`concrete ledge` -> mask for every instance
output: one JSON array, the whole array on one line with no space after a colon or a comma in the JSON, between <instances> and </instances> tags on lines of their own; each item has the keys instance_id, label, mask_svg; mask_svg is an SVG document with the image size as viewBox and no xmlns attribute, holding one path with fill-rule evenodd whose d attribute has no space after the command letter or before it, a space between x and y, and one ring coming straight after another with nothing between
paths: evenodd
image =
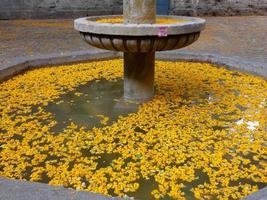
<instances>
[{"instance_id":1,"label":"concrete ledge","mask_svg":"<svg viewBox=\"0 0 267 200\"><path fill-rule=\"evenodd\" d=\"M57 65L76 63L81 62L95 60L99 60L115 58L119 57L119 54L115 52L107 51L95 50L89 50L91 51L86 51L70 52L72 53L62 55L58 54L50 54L38 57L30 58L24 57L26 58L14 58L14 61L8 65L0 66L0 82L8 79L26 70L39 67Z\"/></svg>"},{"instance_id":2,"label":"concrete ledge","mask_svg":"<svg viewBox=\"0 0 267 200\"><path fill-rule=\"evenodd\" d=\"M0 200L118 200L121 198L109 198L98 194L67 189L60 187L54 187L39 183L34 183L26 181L12 180L0 177ZM66 64L91 61L96 60L101 60L119 58L123 57L121 53L117 53L105 51L85 51L73 52L64 55L54 54L46 55L41 57L28 59L27 58L17 59L12 63L8 65L0 67L0 81L3 81L26 70L39 67L46 66ZM157 59L164 60L179 61L206 62L221 66L224 66L228 68L254 74L262 77L267 78L267 64L254 62L246 61L238 57L226 57L214 54L204 54L180 51L173 51L171 52L157 53ZM265 188L244 198L243 200L267 200L267 186Z\"/></svg>"},{"instance_id":3,"label":"concrete ledge","mask_svg":"<svg viewBox=\"0 0 267 200\"><path fill-rule=\"evenodd\" d=\"M267 198L267 187L266 187L261 190L252 194L242 200L266 200Z\"/></svg>"},{"instance_id":4,"label":"concrete ledge","mask_svg":"<svg viewBox=\"0 0 267 200\"><path fill-rule=\"evenodd\" d=\"M38 57L30 58L14 58L14 62L7 64L9 65L0 66L0 82L8 79L26 70L39 67L46 66L58 65L67 64L97 60L111 59L118 58L122 58L122 53L113 52L109 51L97 50L90 50L86 51L80 51L72 52L63 55L59 54L50 54ZM156 53L156 58L160 60L182 61L201 62L206 62L221 66L225 66L226 68L231 69L242 71L248 73L267 78L267 63L247 61L239 57L233 56L229 57L215 54L197 53L181 51L169 51L167 52L160 52Z\"/></svg>"},{"instance_id":5,"label":"concrete ledge","mask_svg":"<svg viewBox=\"0 0 267 200\"><path fill-rule=\"evenodd\" d=\"M0 177L0 200L119 200L122 198L111 198L107 197L94 193L78 191L71 189L66 189L62 187L53 187L45 184L39 183L33 183L25 181L13 180Z\"/></svg>"},{"instance_id":6,"label":"concrete ledge","mask_svg":"<svg viewBox=\"0 0 267 200\"><path fill-rule=\"evenodd\" d=\"M231 70L236 70L255 75L260 76L264 78L267 78L267 63L264 63L245 60L242 58L235 56L230 56L232 57L214 54L200 53L196 53L181 51L171 51L167 52L159 53L156 54L156 58L162 60L180 61L201 62L205 62L215 64L213 65L223 66Z\"/></svg>"}]
</instances>

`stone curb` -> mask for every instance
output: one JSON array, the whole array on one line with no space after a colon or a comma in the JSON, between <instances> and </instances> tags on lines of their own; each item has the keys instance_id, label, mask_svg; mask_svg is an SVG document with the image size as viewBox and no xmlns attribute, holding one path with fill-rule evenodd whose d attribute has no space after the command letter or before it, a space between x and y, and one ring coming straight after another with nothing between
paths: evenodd
<instances>
[{"instance_id":1,"label":"stone curb","mask_svg":"<svg viewBox=\"0 0 267 200\"><path fill-rule=\"evenodd\" d=\"M50 54L32 58L26 58L28 57L20 58L14 58L14 61L8 65L0 66L0 82L8 79L26 70L45 66L60 65L75 63L96 60L101 60L105 59L118 58L119 54L115 52L100 50L90 50L88 51L79 51L62 54Z\"/></svg>"},{"instance_id":2,"label":"stone curb","mask_svg":"<svg viewBox=\"0 0 267 200\"><path fill-rule=\"evenodd\" d=\"M267 187L264 188L256 192L251 194L247 197L241 200L266 200L267 198Z\"/></svg>"},{"instance_id":3,"label":"stone curb","mask_svg":"<svg viewBox=\"0 0 267 200\"><path fill-rule=\"evenodd\" d=\"M169 52L158 53L156 54L156 58L160 60L179 61L201 62L205 62L220 66L224 66L228 69L241 71L247 73L255 75L260 76L266 79L267 77L267 63L256 62L247 60L245 60L242 58L235 56L230 56L232 57L215 54L205 53L196 53L184 51L167 51Z\"/></svg>"},{"instance_id":4,"label":"stone curb","mask_svg":"<svg viewBox=\"0 0 267 200\"><path fill-rule=\"evenodd\" d=\"M100 50L89 50L87 51L79 51L67 53L63 55L59 54L50 54L42 56L31 58L14 58L14 61L8 65L0 66L0 82L6 80L11 77L17 74L29 69L36 68L44 66L59 65L90 61L93 60L98 60L120 58L122 57L122 53ZM161 52L156 54L156 58L160 60L181 61L202 62L206 62L221 66L225 66L226 68L231 69L242 71L248 73L267 78L267 63L254 62L245 60L242 58L234 56L229 57L215 54L199 53L188 52L182 51L169 51L167 52Z\"/></svg>"},{"instance_id":5,"label":"stone curb","mask_svg":"<svg viewBox=\"0 0 267 200\"><path fill-rule=\"evenodd\" d=\"M0 177L0 200L86 200L118 200L122 198L111 198L90 192L84 192L71 189L66 189L62 187L55 187L40 183L34 183L26 181L13 180ZM122 53L95 50L85 51L72 52L63 55L57 54L51 54L28 59L27 58L17 59L10 64L0 67L0 81L6 80L26 70L39 67L46 66L68 64L80 62L85 62L95 60L101 60L118 58L122 58ZM237 70L267 78L267 64L248 61L246 61L238 57L227 57L215 54L196 53L181 51L173 51L171 52L157 53L157 59L161 60L180 61L206 62L221 66L225 66L227 68ZM242 200L263 200L267 199L267 186L261 190L252 194Z\"/></svg>"},{"instance_id":6,"label":"stone curb","mask_svg":"<svg viewBox=\"0 0 267 200\"><path fill-rule=\"evenodd\" d=\"M102 195L90 192L79 191L72 189L68 189L61 187L50 186L46 184L40 183L34 183L26 181L14 180L4 178L0 176L0 200L121 200L121 198L111 197L106 197Z\"/></svg>"}]
</instances>

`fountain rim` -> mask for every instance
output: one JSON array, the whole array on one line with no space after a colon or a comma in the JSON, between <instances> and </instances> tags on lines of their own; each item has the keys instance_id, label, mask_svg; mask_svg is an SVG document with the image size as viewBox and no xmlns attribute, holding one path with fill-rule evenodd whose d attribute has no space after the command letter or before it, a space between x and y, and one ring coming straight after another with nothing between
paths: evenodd
<instances>
[{"instance_id":1,"label":"fountain rim","mask_svg":"<svg viewBox=\"0 0 267 200\"><path fill-rule=\"evenodd\" d=\"M104 19L109 18L124 17L121 15L105 15L103 16L95 16L89 17L79 18L74 21L74 28L78 31L86 33L102 34L107 35L133 36L158 36L159 32L162 28L166 29L168 35L174 35L185 34L195 32L200 32L205 29L206 21L207 20L199 18L193 17L178 16L164 15L158 15L157 17L174 19L181 20L185 20L184 22L169 24L133 24L113 23L109 23L97 22L96 20Z\"/></svg>"}]
</instances>

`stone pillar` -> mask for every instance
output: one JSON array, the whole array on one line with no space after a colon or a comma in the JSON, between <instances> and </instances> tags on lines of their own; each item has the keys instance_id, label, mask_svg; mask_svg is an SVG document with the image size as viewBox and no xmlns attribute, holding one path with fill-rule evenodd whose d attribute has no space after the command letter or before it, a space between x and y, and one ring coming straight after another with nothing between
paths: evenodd
<instances>
[{"instance_id":1,"label":"stone pillar","mask_svg":"<svg viewBox=\"0 0 267 200\"><path fill-rule=\"evenodd\" d=\"M124 98L131 100L141 102L147 101L152 99L154 94L154 82L155 60L155 52L139 53L131 53L126 52L124 55ZM156 22L156 0L124 0L123 5L124 24L132 23L133 24L152 24Z\"/></svg>"},{"instance_id":2,"label":"stone pillar","mask_svg":"<svg viewBox=\"0 0 267 200\"><path fill-rule=\"evenodd\" d=\"M123 9L124 23L128 24L129 23L135 23L146 24L155 23L156 19L156 0L124 0L123 3Z\"/></svg>"},{"instance_id":3,"label":"stone pillar","mask_svg":"<svg viewBox=\"0 0 267 200\"><path fill-rule=\"evenodd\" d=\"M153 98L154 92L154 74L155 56L155 52L151 52L153 53L124 53L124 96L126 99L135 100L141 102L149 100Z\"/></svg>"}]
</instances>

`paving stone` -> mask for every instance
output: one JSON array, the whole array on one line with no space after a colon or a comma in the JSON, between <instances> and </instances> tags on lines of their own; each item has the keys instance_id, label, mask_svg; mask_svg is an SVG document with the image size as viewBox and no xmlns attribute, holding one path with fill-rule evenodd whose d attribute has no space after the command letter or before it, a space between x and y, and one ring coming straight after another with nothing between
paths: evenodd
<instances>
[{"instance_id":1,"label":"paving stone","mask_svg":"<svg viewBox=\"0 0 267 200\"><path fill-rule=\"evenodd\" d=\"M91 50L96 50L95 48L88 45L82 40L78 32L73 29L73 20L14 20L8 21L4 20L0 20L0 68L11 64L15 61L21 60L38 58L41 56L52 54L56 54L63 56L72 52L86 51ZM181 52L214 54L229 57L234 57L243 61L256 62L263 65L267 63L267 42L266 38L267 28L267 16L256 16L252 17L207 17L207 26L205 30L198 41L192 45L184 49L177 51Z\"/></svg>"}]
</instances>

